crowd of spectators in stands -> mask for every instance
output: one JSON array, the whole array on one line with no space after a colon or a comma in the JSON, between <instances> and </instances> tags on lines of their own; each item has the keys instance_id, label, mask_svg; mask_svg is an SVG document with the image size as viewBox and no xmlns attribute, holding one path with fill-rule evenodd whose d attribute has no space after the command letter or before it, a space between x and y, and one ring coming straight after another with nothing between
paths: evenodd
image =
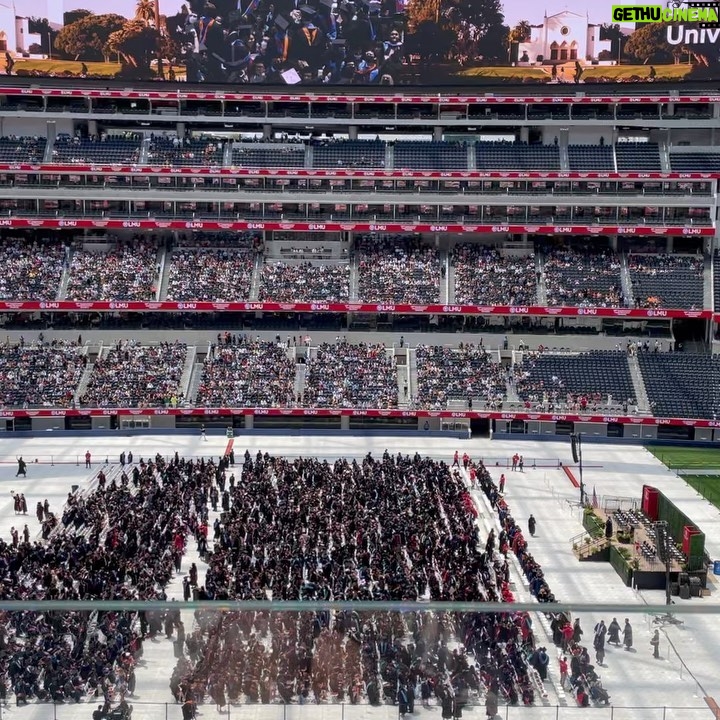
<instances>
[{"instance_id":1,"label":"crowd of spectators in stands","mask_svg":"<svg viewBox=\"0 0 720 720\"><path fill-rule=\"evenodd\" d=\"M416 350L417 366L417 385L416 400L418 407L432 409L445 409L449 401L457 400L477 409L475 402L480 400L483 408L501 408L506 394L506 371L500 363L494 362L481 344L460 343L457 348L453 347L419 345Z\"/></svg>"},{"instance_id":2,"label":"crowd of spectators in stands","mask_svg":"<svg viewBox=\"0 0 720 720\"><path fill-rule=\"evenodd\" d=\"M303 401L306 407L351 407L384 409L398 407L397 375L395 361L383 344L351 344L344 340L335 344L322 343L311 355L307 367Z\"/></svg>"},{"instance_id":3,"label":"crowd of spectators in stands","mask_svg":"<svg viewBox=\"0 0 720 720\"><path fill-rule=\"evenodd\" d=\"M77 248L73 252L66 294L67 300L99 300L140 301L155 300L159 273L157 257L157 246L152 242L142 238L136 238L128 243L118 243L117 247L106 251L99 251Z\"/></svg>"},{"instance_id":4,"label":"crowd of spectators in stands","mask_svg":"<svg viewBox=\"0 0 720 720\"><path fill-rule=\"evenodd\" d=\"M249 298L251 287L255 256L252 250L245 249L207 248L178 248L173 251L170 260L166 298L170 301L235 301Z\"/></svg>"},{"instance_id":5,"label":"crowd of spectators in stands","mask_svg":"<svg viewBox=\"0 0 720 720\"><path fill-rule=\"evenodd\" d=\"M187 356L187 346L183 342L163 343L153 346L142 346L136 341L124 341L118 343L95 361L87 387L80 400L81 405L92 407L151 407L176 406L183 402L181 380Z\"/></svg>"},{"instance_id":6,"label":"crowd of spectators in stands","mask_svg":"<svg viewBox=\"0 0 720 720\"><path fill-rule=\"evenodd\" d=\"M147 164L154 166L170 166L181 165L204 166L208 167L222 165L223 142L207 139L196 139L188 136L182 137L174 136L170 137L158 136L151 139L147 155Z\"/></svg>"},{"instance_id":7,"label":"crowd of spectators in stands","mask_svg":"<svg viewBox=\"0 0 720 720\"><path fill-rule=\"evenodd\" d=\"M286 347L277 342L255 341L227 334L224 341L212 346L204 362L202 378L197 397L197 404L201 406L254 407L266 408L292 406L295 401L295 362L290 356Z\"/></svg>"},{"instance_id":8,"label":"crowd of spectators in stands","mask_svg":"<svg viewBox=\"0 0 720 720\"><path fill-rule=\"evenodd\" d=\"M350 269L348 263L323 263L317 264L309 262L297 263L273 262L264 264L262 271L259 300L264 301L295 302L310 302L314 301L333 302L347 302L349 298Z\"/></svg>"},{"instance_id":9,"label":"crowd of spectators in stands","mask_svg":"<svg viewBox=\"0 0 720 720\"><path fill-rule=\"evenodd\" d=\"M311 458L290 459L246 452L241 478L230 487L228 509L222 514L207 561L209 566L198 596L221 601L272 598L276 600L379 600L512 601L507 554L510 549L519 557L540 602L553 599L518 527L506 512L501 535L481 539L476 520L477 510L462 474L444 463L419 456L392 456L386 451L382 457L330 463ZM285 703L368 702L374 706L392 702L401 716L414 713L416 685L423 705L432 700L443 707L443 717L462 717L462 708L485 691L512 704L534 702L533 675L527 660L535 648L529 616L508 606L508 613L362 612L347 611L271 613L196 611L196 632L187 640L188 654L180 658L170 684L177 699L199 702L208 695L220 709L235 702ZM484 483L488 472L479 465L479 479Z\"/></svg>"},{"instance_id":10,"label":"crowd of spectators in stands","mask_svg":"<svg viewBox=\"0 0 720 720\"><path fill-rule=\"evenodd\" d=\"M537 275L534 255L517 256L501 254L497 249L475 244L460 244L453 249L452 260L455 270L455 303L466 305L537 305Z\"/></svg>"},{"instance_id":11,"label":"crowd of spectators in stands","mask_svg":"<svg viewBox=\"0 0 720 720\"><path fill-rule=\"evenodd\" d=\"M31 540L29 532L14 536L10 544L0 541L0 597L4 600L166 600L164 590L180 565L187 540L208 520L207 491L217 472L213 461L198 463L178 458L168 463L158 456L154 461L140 461L122 469L100 471L87 489L69 495L62 513L52 513L48 502L38 505L37 516L43 527L43 543ZM143 640L156 638L168 624L180 632L179 612L97 612L75 611L49 612L18 611L4 614L2 629L2 662L0 666L0 688L5 702L7 687L14 693L17 706L39 701L60 703L87 701L101 704L101 717L128 720L132 711L128 701L135 693L135 666L143 654Z\"/></svg>"},{"instance_id":12,"label":"crowd of spectators in stands","mask_svg":"<svg viewBox=\"0 0 720 720\"><path fill-rule=\"evenodd\" d=\"M30 163L35 164L43 162L47 139L45 137L33 136L19 136L11 135L9 136L0 137L0 161L14 163Z\"/></svg>"},{"instance_id":13,"label":"crowd of spectators in stands","mask_svg":"<svg viewBox=\"0 0 720 720\"><path fill-rule=\"evenodd\" d=\"M50 240L44 241L38 240L28 241L24 238L16 237L6 237L0 243L0 261L3 271L0 275L0 300L55 301L57 297L67 257L65 246L59 242Z\"/></svg>"},{"instance_id":14,"label":"crowd of spectators in stands","mask_svg":"<svg viewBox=\"0 0 720 720\"><path fill-rule=\"evenodd\" d=\"M415 239L402 236L385 238L363 237L359 238L356 244L356 250L359 254L359 298L367 302L390 303L428 304L439 302L441 271L438 251Z\"/></svg>"},{"instance_id":15,"label":"crowd of spectators in stands","mask_svg":"<svg viewBox=\"0 0 720 720\"><path fill-rule=\"evenodd\" d=\"M74 343L54 340L50 343L41 342L30 345L24 343L0 346L0 404L4 407L67 407L72 403L75 392L87 363L87 357L82 347Z\"/></svg>"},{"instance_id":16,"label":"crowd of spectators in stands","mask_svg":"<svg viewBox=\"0 0 720 720\"><path fill-rule=\"evenodd\" d=\"M620 307L623 303L623 294L621 288L621 267L619 258L609 250L580 252L570 248L550 249L545 252L544 270L548 304L558 306Z\"/></svg>"}]
</instances>

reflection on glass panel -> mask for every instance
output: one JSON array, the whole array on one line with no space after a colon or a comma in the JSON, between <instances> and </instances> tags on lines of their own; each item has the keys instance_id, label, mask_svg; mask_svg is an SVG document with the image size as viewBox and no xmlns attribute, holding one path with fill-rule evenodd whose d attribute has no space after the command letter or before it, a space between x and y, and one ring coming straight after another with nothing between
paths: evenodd
<instances>
[{"instance_id":1,"label":"reflection on glass panel","mask_svg":"<svg viewBox=\"0 0 720 720\"><path fill-rule=\"evenodd\" d=\"M597 705L596 718L702 718L708 713L701 688L668 638L675 624L649 615L647 606L607 611L607 627L558 603L531 548L540 543L534 521L515 522L505 494L505 475L532 473L538 486L546 487L533 459L484 465L459 452L445 462L421 456L386 453L333 460L234 454L232 442L220 458L134 457L125 451L70 494L62 509L15 494L16 527L8 544L1 543L0 692L29 720L75 720L79 702L95 720L191 720L198 716L357 720L427 714L445 718L487 717L571 720ZM353 365L356 374L339 384L347 394L372 385L374 368L385 356L379 345L361 365L341 355L337 362ZM638 709L616 668L637 668ZM655 627L663 633L656 667L647 641ZM29 509L41 526L40 538L33 543L25 521ZM656 668L672 691L642 684ZM328 365L328 378L340 371Z\"/></svg>"}]
</instances>

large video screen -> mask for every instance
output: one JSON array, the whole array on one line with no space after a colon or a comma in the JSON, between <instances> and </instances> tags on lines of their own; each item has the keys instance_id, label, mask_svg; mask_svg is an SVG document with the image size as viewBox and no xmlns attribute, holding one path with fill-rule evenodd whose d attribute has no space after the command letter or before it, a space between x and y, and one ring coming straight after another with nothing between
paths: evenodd
<instances>
[{"instance_id":1,"label":"large video screen","mask_svg":"<svg viewBox=\"0 0 720 720\"><path fill-rule=\"evenodd\" d=\"M615 83L704 81L720 78L718 55L720 35L714 8L696 10L680 0L625 11L608 0L583 0L566 6L563 0L534 3L524 0L185 0L35 0L31 18L20 15L20 7L11 0L0 5L0 71L13 76L205 83L324 86L561 85Z\"/></svg>"}]
</instances>

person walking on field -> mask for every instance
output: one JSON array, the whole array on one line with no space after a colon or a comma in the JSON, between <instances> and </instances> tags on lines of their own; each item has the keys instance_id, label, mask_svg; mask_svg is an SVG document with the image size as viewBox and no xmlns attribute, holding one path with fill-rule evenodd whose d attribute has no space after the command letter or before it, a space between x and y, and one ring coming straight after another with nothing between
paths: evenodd
<instances>
[{"instance_id":1,"label":"person walking on field","mask_svg":"<svg viewBox=\"0 0 720 720\"><path fill-rule=\"evenodd\" d=\"M27 477L27 465L22 456L18 458L18 469L16 475L16 477L20 476Z\"/></svg>"},{"instance_id":2,"label":"person walking on field","mask_svg":"<svg viewBox=\"0 0 720 720\"><path fill-rule=\"evenodd\" d=\"M502 495L505 491L505 487L506 479L504 474L501 474L499 482L499 491Z\"/></svg>"},{"instance_id":3,"label":"person walking on field","mask_svg":"<svg viewBox=\"0 0 720 720\"><path fill-rule=\"evenodd\" d=\"M656 629L650 643L653 648L653 656L656 660L660 658L659 650L660 640L659 631L660 630Z\"/></svg>"},{"instance_id":4,"label":"person walking on field","mask_svg":"<svg viewBox=\"0 0 720 720\"><path fill-rule=\"evenodd\" d=\"M536 526L536 521L533 515L531 514L528 520L528 528L531 536L533 537L535 536Z\"/></svg>"},{"instance_id":5,"label":"person walking on field","mask_svg":"<svg viewBox=\"0 0 720 720\"><path fill-rule=\"evenodd\" d=\"M85 452L85 468L90 470L91 466L91 454L89 450Z\"/></svg>"},{"instance_id":6,"label":"person walking on field","mask_svg":"<svg viewBox=\"0 0 720 720\"><path fill-rule=\"evenodd\" d=\"M565 688L568 675L568 664L567 657L563 656L559 661L560 675L560 684L563 689Z\"/></svg>"},{"instance_id":7,"label":"person walking on field","mask_svg":"<svg viewBox=\"0 0 720 720\"><path fill-rule=\"evenodd\" d=\"M625 649L629 651L632 647L633 643L633 631L628 619L625 619L625 623L623 631L623 641Z\"/></svg>"}]
</instances>

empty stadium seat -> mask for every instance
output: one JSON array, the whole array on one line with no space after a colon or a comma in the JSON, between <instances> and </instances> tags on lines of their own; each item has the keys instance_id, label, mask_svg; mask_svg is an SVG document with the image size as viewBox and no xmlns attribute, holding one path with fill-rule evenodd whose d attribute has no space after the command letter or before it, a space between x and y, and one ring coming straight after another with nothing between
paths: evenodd
<instances>
[{"instance_id":1,"label":"empty stadium seat","mask_svg":"<svg viewBox=\"0 0 720 720\"><path fill-rule=\"evenodd\" d=\"M369 140L347 140L343 141L323 141L313 146L314 167L318 168L355 167L380 168L385 167L386 146L384 142Z\"/></svg>"},{"instance_id":2,"label":"empty stadium seat","mask_svg":"<svg viewBox=\"0 0 720 720\"><path fill-rule=\"evenodd\" d=\"M613 150L611 146L590 145L568 145L569 170L574 171L592 171L611 172L615 171L615 164L613 154Z\"/></svg>"},{"instance_id":3,"label":"empty stadium seat","mask_svg":"<svg viewBox=\"0 0 720 720\"><path fill-rule=\"evenodd\" d=\"M447 170L466 170L468 153L465 143L447 142L433 142L397 141L394 146L394 169Z\"/></svg>"},{"instance_id":4,"label":"empty stadium seat","mask_svg":"<svg viewBox=\"0 0 720 720\"><path fill-rule=\"evenodd\" d=\"M478 170L505 170L512 171L535 170L561 170L560 161L559 147L554 145L529 144L520 142L481 142L476 144L476 166Z\"/></svg>"},{"instance_id":5,"label":"empty stadium seat","mask_svg":"<svg viewBox=\"0 0 720 720\"><path fill-rule=\"evenodd\" d=\"M576 396L581 395L590 398L598 393L605 404L610 395L614 403L622 403L630 400L634 402L635 392L626 353L621 351L592 350L588 352L565 354L544 353L527 359L522 364L523 375L517 382L518 396L524 400L540 399L545 393L557 395L558 404L563 404L568 394Z\"/></svg>"},{"instance_id":6,"label":"empty stadium seat","mask_svg":"<svg viewBox=\"0 0 720 720\"><path fill-rule=\"evenodd\" d=\"M644 352L637 355L646 390L654 414L661 417L715 418L720 410L720 356L685 353L666 353Z\"/></svg>"},{"instance_id":7,"label":"empty stadium seat","mask_svg":"<svg viewBox=\"0 0 720 720\"><path fill-rule=\"evenodd\" d=\"M37 163L43 160L47 140L43 137L2 137L0 140L0 162L5 163Z\"/></svg>"},{"instance_id":8,"label":"empty stadium seat","mask_svg":"<svg viewBox=\"0 0 720 720\"><path fill-rule=\"evenodd\" d=\"M662 168L659 151L659 147L657 143L618 143L615 147L617 163L617 169L619 172L628 171L638 171L661 172Z\"/></svg>"},{"instance_id":9,"label":"empty stadium seat","mask_svg":"<svg viewBox=\"0 0 720 720\"><path fill-rule=\"evenodd\" d=\"M658 307L687 309L702 308L704 293L704 261L702 257L685 255L629 255L628 263L636 304L642 307Z\"/></svg>"},{"instance_id":10,"label":"empty stadium seat","mask_svg":"<svg viewBox=\"0 0 720 720\"><path fill-rule=\"evenodd\" d=\"M221 142L210 138L194 138L156 137L151 140L148 152L148 165L155 166L218 166L223 164L223 147Z\"/></svg>"},{"instance_id":11,"label":"empty stadium seat","mask_svg":"<svg viewBox=\"0 0 720 720\"><path fill-rule=\"evenodd\" d=\"M270 148L266 147L258 148L250 144L242 144L233 146L232 159L232 164L237 167L260 168L272 167L285 168L303 168L305 164L305 149L304 145L292 146L283 145L277 148Z\"/></svg>"},{"instance_id":12,"label":"empty stadium seat","mask_svg":"<svg viewBox=\"0 0 720 720\"><path fill-rule=\"evenodd\" d=\"M688 153L678 152L669 155L672 172L720 172L720 153Z\"/></svg>"},{"instance_id":13,"label":"empty stadium seat","mask_svg":"<svg viewBox=\"0 0 720 720\"><path fill-rule=\"evenodd\" d=\"M107 164L133 164L138 162L141 148L141 141L139 137L104 136L100 138L83 138L67 136L58 136L53 147L52 154L53 161L57 163L86 164L100 163Z\"/></svg>"}]
</instances>

